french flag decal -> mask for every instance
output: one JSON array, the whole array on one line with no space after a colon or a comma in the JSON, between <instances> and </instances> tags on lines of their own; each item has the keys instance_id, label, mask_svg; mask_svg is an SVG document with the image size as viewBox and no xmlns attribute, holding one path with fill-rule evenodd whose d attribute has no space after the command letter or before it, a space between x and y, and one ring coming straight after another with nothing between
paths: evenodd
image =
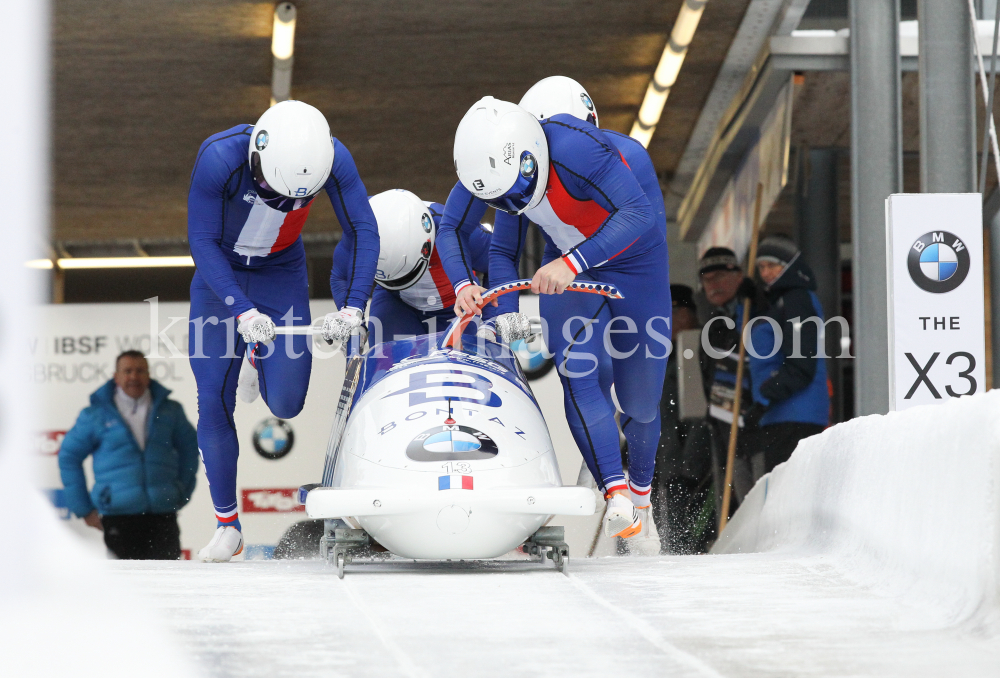
<instances>
[{"instance_id":1,"label":"french flag decal","mask_svg":"<svg viewBox=\"0 0 1000 678\"><path fill-rule=\"evenodd\" d=\"M473 490L473 477L462 475L449 475L447 476L440 476L438 480L439 490L458 489Z\"/></svg>"}]
</instances>

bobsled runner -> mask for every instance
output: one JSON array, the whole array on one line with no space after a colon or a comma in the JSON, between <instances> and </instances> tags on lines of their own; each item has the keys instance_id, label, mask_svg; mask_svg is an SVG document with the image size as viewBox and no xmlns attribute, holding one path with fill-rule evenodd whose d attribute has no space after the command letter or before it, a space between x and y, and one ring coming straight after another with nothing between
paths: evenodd
<instances>
[{"instance_id":1,"label":"bobsled runner","mask_svg":"<svg viewBox=\"0 0 1000 678\"><path fill-rule=\"evenodd\" d=\"M465 333L473 314L454 320L445 332L377 344L349 357L326 454L322 482L301 487L298 495L309 517L327 521L321 551L343 577L345 563L373 540L397 556L415 559L486 559L500 556L522 545L530 555L552 559L559 570L565 570L569 555L561 527L543 527L554 515L592 515L596 507L595 493L588 487L562 486L555 453L541 410L515 357L504 344ZM484 305L501 295L530 288L528 279L493 287L482 296ZM621 296L611 284L573 283L567 291Z\"/></svg>"}]
</instances>

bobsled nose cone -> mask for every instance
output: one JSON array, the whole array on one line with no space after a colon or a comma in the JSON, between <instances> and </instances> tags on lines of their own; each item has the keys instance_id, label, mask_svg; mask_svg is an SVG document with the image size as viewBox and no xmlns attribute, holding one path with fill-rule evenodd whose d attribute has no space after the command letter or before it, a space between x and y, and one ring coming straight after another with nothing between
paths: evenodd
<instances>
[{"instance_id":1,"label":"bobsled nose cone","mask_svg":"<svg viewBox=\"0 0 1000 678\"><path fill-rule=\"evenodd\" d=\"M437 518L437 524L440 530L447 534L458 534L463 532L468 527L470 520L468 512L459 506L451 505L441 509Z\"/></svg>"}]
</instances>

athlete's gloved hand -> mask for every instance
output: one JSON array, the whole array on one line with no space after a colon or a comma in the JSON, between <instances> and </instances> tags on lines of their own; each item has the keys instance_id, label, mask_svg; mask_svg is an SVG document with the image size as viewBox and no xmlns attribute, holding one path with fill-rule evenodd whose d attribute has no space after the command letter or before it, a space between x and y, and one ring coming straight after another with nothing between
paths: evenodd
<instances>
[{"instance_id":1,"label":"athlete's gloved hand","mask_svg":"<svg viewBox=\"0 0 1000 678\"><path fill-rule=\"evenodd\" d=\"M499 337L505 343L509 344L520 339L527 339L531 334L531 326L528 316L522 313L505 313L482 325L476 335L495 341Z\"/></svg>"},{"instance_id":2,"label":"athlete's gloved hand","mask_svg":"<svg viewBox=\"0 0 1000 678\"><path fill-rule=\"evenodd\" d=\"M480 316L482 312L478 305L482 303L482 294L487 289L473 283L465 286L457 293L454 308L455 312L459 317L463 316L468 312L472 312ZM492 306L498 306L498 302L495 298L492 302Z\"/></svg>"},{"instance_id":3,"label":"athlete's gloved hand","mask_svg":"<svg viewBox=\"0 0 1000 678\"><path fill-rule=\"evenodd\" d=\"M362 325L363 319L361 310L351 307L346 307L339 311L327 314L324 320L322 334L323 339L329 344L346 342L353 331Z\"/></svg>"},{"instance_id":4,"label":"athlete's gloved hand","mask_svg":"<svg viewBox=\"0 0 1000 678\"><path fill-rule=\"evenodd\" d=\"M565 257L556 259L541 267L532 278L531 291L537 294L562 294L565 290L574 280L577 274L567 263Z\"/></svg>"},{"instance_id":5,"label":"athlete's gloved hand","mask_svg":"<svg viewBox=\"0 0 1000 678\"><path fill-rule=\"evenodd\" d=\"M260 342L267 343L273 341L276 334L275 328L275 324L271 318L265 314L259 312L255 307L237 316L239 323L237 329L247 344L252 344Z\"/></svg>"}]
</instances>

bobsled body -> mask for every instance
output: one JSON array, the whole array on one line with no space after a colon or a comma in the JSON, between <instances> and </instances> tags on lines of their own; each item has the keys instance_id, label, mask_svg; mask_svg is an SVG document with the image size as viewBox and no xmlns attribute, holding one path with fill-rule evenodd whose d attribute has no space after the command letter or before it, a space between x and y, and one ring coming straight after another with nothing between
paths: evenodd
<instances>
[{"instance_id":1,"label":"bobsled body","mask_svg":"<svg viewBox=\"0 0 1000 678\"><path fill-rule=\"evenodd\" d=\"M334 427L323 485L308 492L306 511L312 518L342 518L363 529L390 551L403 557L426 559L489 558L501 555L520 545L555 514L589 515L595 511L595 496L589 488L562 487L556 457L544 419L515 357L503 346L483 339L459 349L441 346L441 335L431 335L376 345L363 356L354 356L338 416L347 419Z\"/></svg>"}]
</instances>

